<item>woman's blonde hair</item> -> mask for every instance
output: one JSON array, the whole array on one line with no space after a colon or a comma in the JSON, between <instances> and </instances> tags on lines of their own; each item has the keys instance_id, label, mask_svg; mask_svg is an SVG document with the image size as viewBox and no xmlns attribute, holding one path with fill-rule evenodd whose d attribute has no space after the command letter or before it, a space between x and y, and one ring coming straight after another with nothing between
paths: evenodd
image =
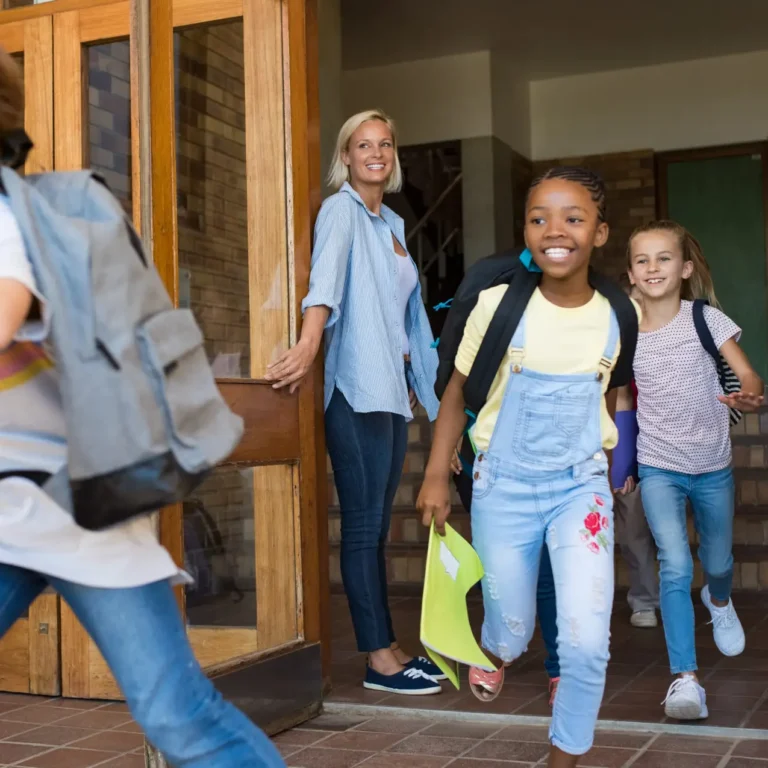
<instances>
[{"instance_id":1,"label":"woman's blonde hair","mask_svg":"<svg viewBox=\"0 0 768 768\"><path fill-rule=\"evenodd\" d=\"M631 245L634 238L640 234L651 232L667 232L676 237L684 262L689 261L693 263L693 272L690 278L684 279L682 284L681 297L686 300L703 299L707 300L711 306L720 308L716 297L711 270L704 256L702 248L698 240L684 227L676 222L669 220L657 220L641 226L634 231L629 240L627 254L630 271L632 267L631 258Z\"/></svg>"},{"instance_id":2,"label":"woman's blonde hair","mask_svg":"<svg viewBox=\"0 0 768 768\"><path fill-rule=\"evenodd\" d=\"M327 179L329 186L337 190L350 179L349 168L344 162L342 155L347 151L351 137L362 124L369 121L376 120L383 122L389 129L392 135L393 145L395 158L394 167L387 181L384 189L384 193L392 193L400 191L402 184L402 172L398 154L397 132L393 120L381 110L375 109L358 113L349 118L342 127L339 133L333 157L328 174Z\"/></svg>"}]
</instances>

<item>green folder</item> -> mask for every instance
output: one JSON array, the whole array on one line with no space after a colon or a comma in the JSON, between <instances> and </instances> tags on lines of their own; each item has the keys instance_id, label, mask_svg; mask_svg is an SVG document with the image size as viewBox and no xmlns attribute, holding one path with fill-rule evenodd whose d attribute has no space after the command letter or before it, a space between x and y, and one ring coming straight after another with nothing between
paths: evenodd
<instances>
[{"instance_id":1,"label":"green folder","mask_svg":"<svg viewBox=\"0 0 768 768\"><path fill-rule=\"evenodd\" d=\"M476 641L469 620L466 598L468 592L482 577L484 573L480 558L469 543L447 524L445 537L435 532L434 521L430 533L422 605L420 639L429 656L448 677L455 687L459 690L458 663L493 671L495 667L488 659Z\"/></svg>"}]
</instances>

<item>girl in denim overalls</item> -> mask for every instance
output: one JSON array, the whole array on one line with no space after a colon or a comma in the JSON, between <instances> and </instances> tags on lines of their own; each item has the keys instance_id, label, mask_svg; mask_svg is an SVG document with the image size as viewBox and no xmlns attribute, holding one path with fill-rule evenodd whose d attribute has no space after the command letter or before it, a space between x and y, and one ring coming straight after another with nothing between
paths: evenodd
<instances>
[{"instance_id":1,"label":"girl in denim overalls","mask_svg":"<svg viewBox=\"0 0 768 768\"><path fill-rule=\"evenodd\" d=\"M591 252L607 240L604 185L592 172L572 168L554 168L531 186L527 203L525 241L543 275L523 315L472 432L478 451L473 474L472 525L473 543L484 565L483 591L485 614L481 644L498 659L499 670L493 675L470 669L470 679L494 694L502 686L503 668L525 651L534 631L537 579L543 544L548 547L555 579L561 678L552 716L549 768L571 768L592 746L595 723L603 695L608 658L610 619L613 595L613 517L606 451L615 447L618 435L603 398L619 351L619 325L607 299L592 289L587 279ZM430 460L418 502L424 523L442 531L450 509L449 468L452 451L465 424L463 386L483 337L507 286L502 285L482 292L466 326L453 375L441 403Z\"/></svg>"}]
</instances>

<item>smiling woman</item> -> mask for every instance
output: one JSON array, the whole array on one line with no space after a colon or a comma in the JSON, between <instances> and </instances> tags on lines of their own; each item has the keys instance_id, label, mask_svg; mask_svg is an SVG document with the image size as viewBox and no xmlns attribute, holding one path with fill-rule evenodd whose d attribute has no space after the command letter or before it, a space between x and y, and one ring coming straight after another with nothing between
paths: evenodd
<instances>
[{"instance_id":1,"label":"smiling woman","mask_svg":"<svg viewBox=\"0 0 768 768\"><path fill-rule=\"evenodd\" d=\"M438 359L423 303L416 265L406 251L403 220L381 202L385 193L399 190L402 181L394 123L383 113L374 109L354 115L341 128L328 177L331 186L340 191L326 200L317 219L309 292L303 302L304 319L300 342L270 366L268 377L277 389L288 385L293 392L309 371L325 334L325 421L327 441L339 496L342 520L341 569L360 651L370 654L364 686L368 688L406 694L439 694L441 671L427 660L406 655L396 644L387 598L385 548L394 496L401 476L407 444L407 426L418 399L433 420L438 406L434 390Z\"/></svg>"}]
</instances>

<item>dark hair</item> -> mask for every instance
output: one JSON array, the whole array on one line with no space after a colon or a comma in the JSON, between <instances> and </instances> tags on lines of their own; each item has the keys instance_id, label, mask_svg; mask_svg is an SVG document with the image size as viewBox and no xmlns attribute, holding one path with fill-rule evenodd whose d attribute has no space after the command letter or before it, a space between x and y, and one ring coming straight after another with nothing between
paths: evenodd
<instances>
[{"instance_id":1,"label":"dark hair","mask_svg":"<svg viewBox=\"0 0 768 768\"><path fill-rule=\"evenodd\" d=\"M656 220L640 226L632 234L628 242L627 251L627 257L630 271L632 267L631 256L631 245L634 238L640 234L651 232L668 232L676 238L682 254L683 262L689 261L693 263L694 270L691 277L683 280L681 292L681 298L686 300L705 299L714 307L719 308L719 304L716 298L711 270L704 256L702 247L697 239L684 227L678 223L670 220Z\"/></svg>"},{"instance_id":2,"label":"dark hair","mask_svg":"<svg viewBox=\"0 0 768 768\"><path fill-rule=\"evenodd\" d=\"M551 168L535 179L531 184L528 191L528 199L533 190L544 181L552 179L558 179L577 183L584 187L589 193L598 210L598 217L600 222L606 222L606 192L604 183L601 177L592 171L577 166L557 166Z\"/></svg>"},{"instance_id":3,"label":"dark hair","mask_svg":"<svg viewBox=\"0 0 768 768\"><path fill-rule=\"evenodd\" d=\"M16 130L23 128L24 120L24 90L21 69L11 55L0 47L0 141Z\"/></svg>"}]
</instances>

